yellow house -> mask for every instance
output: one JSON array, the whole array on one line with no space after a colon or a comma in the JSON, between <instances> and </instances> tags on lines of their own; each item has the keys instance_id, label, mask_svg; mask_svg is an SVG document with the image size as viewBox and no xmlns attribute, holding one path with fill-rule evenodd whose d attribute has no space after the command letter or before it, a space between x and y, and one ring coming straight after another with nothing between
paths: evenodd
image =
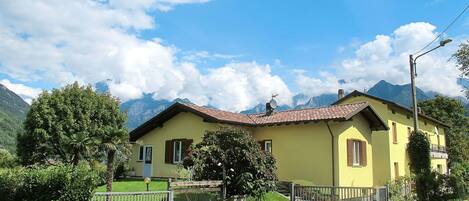
<instances>
[{"instance_id":1,"label":"yellow house","mask_svg":"<svg viewBox=\"0 0 469 201\"><path fill-rule=\"evenodd\" d=\"M406 136L406 126L411 125L411 120L406 119L406 109L395 107L385 103L381 100L354 92L341 99L333 105L326 107L275 112L268 114L257 114L247 115L198 106L193 104L176 103L160 113L130 133L131 140L134 144L131 162L137 176L152 177L178 177L177 169L191 144L200 142L206 130L214 130L227 125L245 128L260 143L263 150L272 153L277 162L277 174L280 181L296 181L300 180L309 181L317 185L353 186L366 187L383 185L387 180L395 178L395 174L402 175L408 174L407 161L405 152ZM427 132L433 141L439 139L440 147L444 147L444 124L430 118L422 118L422 129ZM440 159L432 158L432 165L446 172L446 160L443 153L438 152ZM437 130L438 136L434 136L433 124Z\"/></svg>"},{"instance_id":2,"label":"yellow house","mask_svg":"<svg viewBox=\"0 0 469 201\"><path fill-rule=\"evenodd\" d=\"M333 103L333 105L349 104L355 102L366 101L377 111L379 115L386 123L390 129L387 131L373 131L373 144L375 147L373 150L373 172L375 184L383 184L387 181L400 176L409 175L410 171L408 166L409 160L406 151L409 135L413 130L413 126L412 111L408 108L387 100L354 90L353 92ZM442 173L447 173L447 160L448 156L445 147L445 129L449 126L437 120L423 114L419 114L419 126L421 131L427 134L431 143L431 162L432 168Z\"/></svg>"}]
</instances>

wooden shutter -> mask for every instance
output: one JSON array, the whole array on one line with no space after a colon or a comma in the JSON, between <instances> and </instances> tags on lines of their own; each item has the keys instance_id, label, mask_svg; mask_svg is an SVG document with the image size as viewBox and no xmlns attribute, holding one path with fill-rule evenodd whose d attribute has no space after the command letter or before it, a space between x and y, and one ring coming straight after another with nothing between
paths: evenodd
<instances>
[{"instance_id":1,"label":"wooden shutter","mask_svg":"<svg viewBox=\"0 0 469 201\"><path fill-rule=\"evenodd\" d=\"M170 164L174 163L173 162L173 141L171 140L167 140L165 143L165 163Z\"/></svg>"},{"instance_id":2,"label":"wooden shutter","mask_svg":"<svg viewBox=\"0 0 469 201\"><path fill-rule=\"evenodd\" d=\"M349 139L347 139L347 162L348 166L352 166L353 164L353 140Z\"/></svg>"},{"instance_id":3,"label":"wooden shutter","mask_svg":"<svg viewBox=\"0 0 469 201\"><path fill-rule=\"evenodd\" d=\"M360 162L362 166L366 166L367 164L367 154L366 145L366 141L361 141L360 147L361 157L360 156L361 161Z\"/></svg>"},{"instance_id":4,"label":"wooden shutter","mask_svg":"<svg viewBox=\"0 0 469 201\"><path fill-rule=\"evenodd\" d=\"M260 148L262 151L265 151L265 146L264 141L258 141Z\"/></svg>"},{"instance_id":5,"label":"wooden shutter","mask_svg":"<svg viewBox=\"0 0 469 201\"><path fill-rule=\"evenodd\" d=\"M184 154L183 158L187 156L188 156L188 155L190 151L190 147L193 142L193 140L191 139L186 139L184 140L183 141L183 146Z\"/></svg>"}]
</instances>

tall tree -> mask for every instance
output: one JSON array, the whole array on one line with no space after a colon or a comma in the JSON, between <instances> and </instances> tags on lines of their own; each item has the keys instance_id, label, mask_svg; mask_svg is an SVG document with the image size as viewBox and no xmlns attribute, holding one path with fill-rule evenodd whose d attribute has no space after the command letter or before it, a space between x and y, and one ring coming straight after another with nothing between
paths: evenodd
<instances>
[{"instance_id":1,"label":"tall tree","mask_svg":"<svg viewBox=\"0 0 469 201\"><path fill-rule=\"evenodd\" d=\"M18 155L21 161L25 165L39 163L58 162L56 161L77 165L80 160L105 160L108 165L108 178L112 178L108 185L112 185L113 169L114 158L116 153L126 152L124 148L128 146L128 138L127 131L124 125L127 116L119 110L119 102L108 94L99 94L93 91L92 86L81 86L77 83L66 86L60 89L55 89L50 92L45 91L32 103L31 108L27 115L24 125L24 132L19 135L18 140Z\"/></svg>"},{"instance_id":2,"label":"tall tree","mask_svg":"<svg viewBox=\"0 0 469 201\"><path fill-rule=\"evenodd\" d=\"M464 106L461 101L451 98L443 96L436 96L434 99L423 101L418 104L426 114L434 118L446 123L451 127L446 130L446 139L447 149L449 156L449 163L452 164L461 162L469 159L469 118L465 116Z\"/></svg>"}]
</instances>

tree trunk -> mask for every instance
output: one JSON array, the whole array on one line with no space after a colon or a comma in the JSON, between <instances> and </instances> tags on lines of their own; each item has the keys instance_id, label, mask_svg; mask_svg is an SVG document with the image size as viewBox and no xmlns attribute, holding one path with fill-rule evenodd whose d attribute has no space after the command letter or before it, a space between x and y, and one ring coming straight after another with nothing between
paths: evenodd
<instances>
[{"instance_id":1,"label":"tree trunk","mask_svg":"<svg viewBox=\"0 0 469 201\"><path fill-rule=\"evenodd\" d=\"M115 150L109 150L107 154L107 176L106 180L107 186L107 192L112 192L113 173L113 167L115 155Z\"/></svg>"}]
</instances>

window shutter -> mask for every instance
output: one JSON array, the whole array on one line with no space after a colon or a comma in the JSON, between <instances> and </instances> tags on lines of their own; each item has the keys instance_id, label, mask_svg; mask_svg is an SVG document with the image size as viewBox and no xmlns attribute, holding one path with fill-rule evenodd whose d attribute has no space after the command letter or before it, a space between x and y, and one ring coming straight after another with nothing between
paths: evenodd
<instances>
[{"instance_id":1,"label":"window shutter","mask_svg":"<svg viewBox=\"0 0 469 201\"><path fill-rule=\"evenodd\" d=\"M173 141L171 140L167 140L165 143L165 163L170 164L174 163L173 162Z\"/></svg>"},{"instance_id":2,"label":"window shutter","mask_svg":"<svg viewBox=\"0 0 469 201\"><path fill-rule=\"evenodd\" d=\"M366 145L366 141L361 141L361 146L360 144L361 151L360 149L361 155L361 160L360 162L362 166L366 166L367 164L367 156Z\"/></svg>"},{"instance_id":3,"label":"window shutter","mask_svg":"<svg viewBox=\"0 0 469 201\"><path fill-rule=\"evenodd\" d=\"M193 142L193 140L191 139L187 139L183 141L183 145L184 155L183 157L189 156L188 155L190 151L190 147Z\"/></svg>"},{"instance_id":4,"label":"window shutter","mask_svg":"<svg viewBox=\"0 0 469 201\"><path fill-rule=\"evenodd\" d=\"M265 151L264 141L258 141L260 148L262 151Z\"/></svg>"},{"instance_id":5,"label":"window shutter","mask_svg":"<svg viewBox=\"0 0 469 201\"><path fill-rule=\"evenodd\" d=\"M353 140L349 139L347 139L347 162L348 166L352 166L353 164Z\"/></svg>"}]
</instances>

